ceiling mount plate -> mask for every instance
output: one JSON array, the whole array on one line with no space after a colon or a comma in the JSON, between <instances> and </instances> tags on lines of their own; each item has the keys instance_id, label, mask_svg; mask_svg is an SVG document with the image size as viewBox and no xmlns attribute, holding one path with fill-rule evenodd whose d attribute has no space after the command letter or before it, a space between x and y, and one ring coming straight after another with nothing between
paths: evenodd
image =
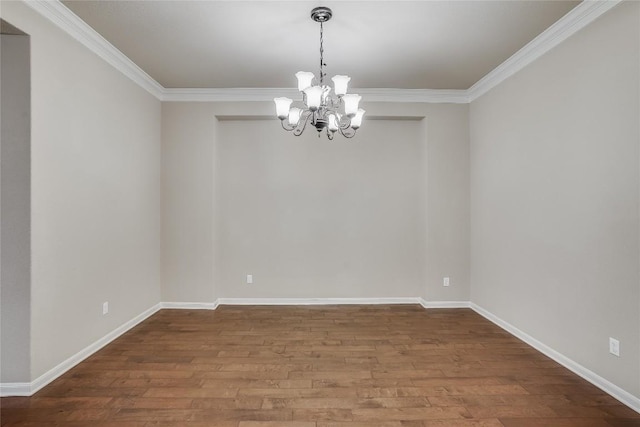
<instances>
[{"instance_id":1,"label":"ceiling mount plate","mask_svg":"<svg viewBox=\"0 0 640 427\"><path fill-rule=\"evenodd\" d=\"M332 12L330 8L326 7L315 7L311 12L311 18L316 22L322 23L330 20L332 16Z\"/></svg>"}]
</instances>

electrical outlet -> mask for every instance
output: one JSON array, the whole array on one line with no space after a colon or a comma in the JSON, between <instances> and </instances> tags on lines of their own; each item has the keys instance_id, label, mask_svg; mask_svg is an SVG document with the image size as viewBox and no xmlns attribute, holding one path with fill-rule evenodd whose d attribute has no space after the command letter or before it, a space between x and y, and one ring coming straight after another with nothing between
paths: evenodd
<instances>
[{"instance_id":1,"label":"electrical outlet","mask_svg":"<svg viewBox=\"0 0 640 427\"><path fill-rule=\"evenodd\" d=\"M609 352L614 355L619 357L620 355L620 342L616 339L615 339L611 337L609 339Z\"/></svg>"},{"instance_id":2,"label":"electrical outlet","mask_svg":"<svg viewBox=\"0 0 640 427\"><path fill-rule=\"evenodd\" d=\"M444 277L443 280L443 286L446 287L450 286L450 278L448 277Z\"/></svg>"},{"instance_id":3,"label":"electrical outlet","mask_svg":"<svg viewBox=\"0 0 640 427\"><path fill-rule=\"evenodd\" d=\"M248 284L252 284L253 282L253 276L252 274L248 274L246 277L246 283Z\"/></svg>"},{"instance_id":4,"label":"electrical outlet","mask_svg":"<svg viewBox=\"0 0 640 427\"><path fill-rule=\"evenodd\" d=\"M102 314L104 315L108 314L109 310L109 304L108 302L104 302L102 308Z\"/></svg>"}]
</instances>

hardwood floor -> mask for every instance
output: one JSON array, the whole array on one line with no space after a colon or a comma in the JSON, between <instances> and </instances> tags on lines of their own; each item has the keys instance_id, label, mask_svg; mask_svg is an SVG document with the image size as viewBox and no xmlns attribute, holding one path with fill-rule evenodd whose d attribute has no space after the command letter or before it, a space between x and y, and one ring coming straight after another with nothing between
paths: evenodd
<instances>
[{"instance_id":1,"label":"hardwood floor","mask_svg":"<svg viewBox=\"0 0 640 427\"><path fill-rule=\"evenodd\" d=\"M1 398L1 426L90 426L147 427L152 426L269 427L416 427L421 426L472 427L619 427L640 426L640 415L468 309L425 309L416 305L386 306L308 306L300 307L222 306L214 311L162 310L85 361L30 398Z\"/></svg>"}]
</instances>

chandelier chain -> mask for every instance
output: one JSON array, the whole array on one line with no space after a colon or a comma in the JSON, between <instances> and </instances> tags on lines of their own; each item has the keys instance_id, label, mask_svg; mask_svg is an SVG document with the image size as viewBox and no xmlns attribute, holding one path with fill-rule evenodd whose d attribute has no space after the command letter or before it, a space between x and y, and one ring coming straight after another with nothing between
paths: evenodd
<instances>
[{"instance_id":1,"label":"chandelier chain","mask_svg":"<svg viewBox=\"0 0 640 427\"><path fill-rule=\"evenodd\" d=\"M323 86L324 79L324 75L323 68L325 64L324 63L323 55L324 51L323 44L323 23L321 20L320 25L320 86Z\"/></svg>"}]
</instances>

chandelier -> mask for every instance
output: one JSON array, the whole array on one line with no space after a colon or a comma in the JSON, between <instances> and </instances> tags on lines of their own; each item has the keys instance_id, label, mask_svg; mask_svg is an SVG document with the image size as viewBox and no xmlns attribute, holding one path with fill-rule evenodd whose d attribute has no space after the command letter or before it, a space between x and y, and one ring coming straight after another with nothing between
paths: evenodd
<instances>
[{"instance_id":1,"label":"chandelier","mask_svg":"<svg viewBox=\"0 0 640 427\"><path fill-rule=\"evenodd\" d=\"M318 130L318 136L325 129L328 139L332 140L337 131L347 138L352 138L361 124L365 110L358 107L361 97L356 94L347 94L347 87L351 77L343 75L337 75L330 79L334 82L333 95L330 87L324 84L325 72L323 41L323 24L331 19L332 15L331 9L327 7L316 7L311 12L311 18L316 22L320 23L320 76L316 79L313 73L301 71L296 73L298 88L302 95L302 101L294 103L292 99L284 97L274 98L277 116L280 120L283 128L288 131L293 131L294 135L301 136L309 122Z\"/></svg>"}]
</instances>

